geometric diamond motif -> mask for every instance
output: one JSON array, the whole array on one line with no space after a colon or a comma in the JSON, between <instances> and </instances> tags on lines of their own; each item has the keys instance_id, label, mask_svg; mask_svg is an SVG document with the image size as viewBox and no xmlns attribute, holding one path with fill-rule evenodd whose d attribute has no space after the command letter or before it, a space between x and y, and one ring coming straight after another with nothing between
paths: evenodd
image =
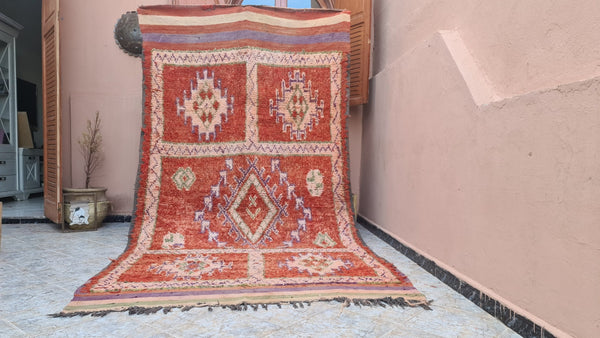
<instances>
[{"instance_id":1,"label":"geometric diamond motif","mask_svg":"<svg viewBox=\"0 0 600 338\"><path fill-rule=\"evenodd\" d=\"M316 237L313 243L314 244L323 248L334 247L337 243L326 233L319 232Z\"/></svg>"},{"instance_id":2,"label":"geometric diamond motif","mask_svg":"<svg viewBox=\"0 0 600 338\"><path fill-rule=\"evenodd\" d=\"M180 167L172 176L172 179L178 190L186 189L184 190L189 191L196 179L195 175L190 167L184 168Z\"/></svg>"},{"instance_id":3,"label":"geometric diamond motif","mask_svg":"<svg viewBox=\"0 0 600 338\"><path fill-rule=\"evenodd\" d=\"M295 123L296 127L299 128L309 108L305 98L304 99L304 94L299 84L294 84L290 99L287 101L286 108L289 115Z\"/></svg>"},{"instance_id":4,"label":"geometric diamond motif","mask_svg":"<svg viewBox=\"0 0 600 338\"><path fill-rule=\"evenodd\" d=\"M190 119L192 133L197 133L199 142L201 139L203 134L208 142L211 135L216 140L217 126L220 131L224 122L227 122L227 116L233 114L234 96L228 96L227 88L221 91L221 79L215 84L213 71L209 77L208 70L203 70L203 77L200 76L200 72L196 72L196 85L194 88L194 81L191 81L189 96L186 96L187 90L183 91L183 103L181 104L179 98L176 98L177 114L179 117L183 112L184 122L186 125Z\"/></svg>"},{"instance_id":5,"label":"geometric diamond motif","mask_svg":"<svg viewBox=\"0 0 600 338\"><path fill-rule=\"evenodd\" d=\"M208 255L197 254L199 255L189 254L185 257L176 259L172 261L166 261L161 264L151 264L147 270L157 274L162 274L175 280L195 280L202 279L203 275L212 275L216 271L223 272L223 270L228 270L232 269L232 262L226 263L222 260L218 260Z\"/></svg>"},{"instance_id":6,"label":"geometric diamond motif","mask_svg":"<svg viewBox=\"0 0 600 338\"><path fill-rule=\"evenodd\" d=\"M168 232L163 238L162 246L160 246L164 249L183 249L185 244L185 239L183 235L179 233L174 233Z\"/></svg>"},{"instance_id":7,"label":"geometric diamond motif","mask_svg":"<svg viewBox=\"0 0 600 338\"><path fill-rule=\"evenodd\" d=\"M269 225L278 210L271 198L254 173L250 173L228 209L229 213L236 222L236 224L241 231L252 243L256 243L260 238L265 230ZM263 212L265 208L267 213Z\"/></svg>"},{"instance_id":8,"label":"geometric diamond motif","mask_svg":"<svg viewBox=\"0 0 600 338\"><path fill-rule=\"evenodd\" d=\"M323 118L324 100L318 100L318 90L312 91L312 81L306 81L305 73L295 70L288 73L289 81L289 86L283 79L281 86L281 96L278 88L275 91L276 100L269 99L269 114L276 117L276 123L282 123L282 132L290 131L290 139L306 139L308 131L312 131L314 126L319 124L319 118Z\"/></svg>"},{"instance_id":9,"label":"geometric diamond motif","mask_svg":"<svg viewBox=\"0 0 600 338\"><path fill-rule=\"evenodd\" d=\"M258 247L264 246L273 241L272 234L279 234L282 229L278 229L278 224L284 224L283 218L289 216L287 209L289 205L293 205L294 210L300 211L302 215L297 218L295 226L284 230L288 237L282 241L283 246L290 247L302 240L302 236L312 218L311 208L305 205L304 198L296 193L295 185L288 181L288 174L280 169L280 159L271 159L270 175L266 175L267 169L257 167L257 159L246 158L247 166L236 167L241 175L232 177L234 167L232 159L228 158L225 161L225 170L220 171L218 183L210 186L210 193L204 197L204 208L195 211L193 218L195 222L199 223L200 233L206 233L210 242L214 242L217 248L231 247L225 239L233 237L238 244L243 246ZM216 206L217 218L222 219L221 228L211 226L211 217L210 216ZM226 238L219 230L228 226L229 230ZM272 181L273 176L280 179Z\"/></svg>"},{"instance_id":10,"label":"geometric diamond motif","mask_svg":"<svg viewBox=\"0 0 600 338\"><path fill-rule=\"evenodd\" d=\"M342 269L348 269L354 266L350 261L332 258L331 256L326 256L321 253L310 253L302 254L302 253L297 256L293 256L289 259L278 263L280 267L286 267L290 270L296 269L300 272L306 272L310 275L316 274L320 276L324 276L330 274L334 274Z\"/></svg>"},{"instance_id":11,"label":"geometric diamond motif","mask_svg":"<svg viewBox=\"0 0 600 338\"><path fill-rule=\"evenodd\" d=\"M311 196L320 197L323 192L324 188L323 181L323 176L319 169L312 169L307 173L306 180L307 188Z\"/></svg>"}]
</instances>

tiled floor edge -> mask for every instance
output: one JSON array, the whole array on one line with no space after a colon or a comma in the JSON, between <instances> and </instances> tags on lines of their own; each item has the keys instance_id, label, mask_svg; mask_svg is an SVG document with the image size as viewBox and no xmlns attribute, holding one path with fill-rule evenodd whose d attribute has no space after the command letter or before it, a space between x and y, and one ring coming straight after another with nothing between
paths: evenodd
<instances>
[{"instance_id":1,"label":"tiled floor edge","mask_svg":"<svg viewBox=\"0 0 600 338\"><path fill-rule=\"evenodd\" d=\"M49 223L53 223L48 218L44 218L16 217L3 217L2 220L2 224L32 224Z\"/></svg>"},{"instance_id":2,"label":"tiled floor edge","mask_svg":"<svg viewBox=\"0 0 600 338\"><path fill-rule=\"evenodd\" d=\"M47 218L36 218L14 217L2 217L2 224L29 224L50 223L54 223ZM106 223L126 223L131 222L131 215L107 215L103 222Z\"/></svg>"},{"instance_id":3,"label":"tiled floor edge","mask_svg":"<svg viewBox=\"0 0 600 338\"><path fill-rule=\"evenodd\" d=\"M433 261L421 255L411 248L400 242L359 214L356 221L372 233L387 243L457 292L465 297L491 315L496 318L514 331L524 337L555 337L552 333L536 324L531 320L517 313L513 310L483 292L457 277L445 269L439 266Z\"/></svg>"},{"instance_id":4,"label":"tiled floor edge","mask_svg":"<svg viewBox=\"0 0 600 338\"><path fill-rule=\"evenodd\" d=\"M105 223L126 223L131 222L132 218L132 216L130 215L107 215L105 219L104 220Z\"/></svg>"}]
</instances>

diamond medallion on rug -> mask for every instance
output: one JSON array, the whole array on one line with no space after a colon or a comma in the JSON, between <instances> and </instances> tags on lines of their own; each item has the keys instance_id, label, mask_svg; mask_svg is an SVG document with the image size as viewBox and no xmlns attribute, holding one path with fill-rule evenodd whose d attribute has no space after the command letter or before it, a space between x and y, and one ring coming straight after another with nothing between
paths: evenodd
<instances>
[{"instance_id":1,"label":"diamond medallion on rug","mask_svg":"<svg viewBox=\"0 0 600 338\"><path fill-rule=\"evenodd\" d=\"M248 306L334 300L363 304L416 305L427 306L428 302L394 266L374 254L362 243L354 227L349 192L346 117L348 108L347 85L350 16L348 12L320 10L303 11L247 6L203 6L199 7L151 6L138 9L143 40L144 112L143 146L135 213L128 246L120 257L76 291L74 298L59 315L102 314L113 311L150 312L176 307L226 306L238 309Z\"/></svg>"}]
</instances>

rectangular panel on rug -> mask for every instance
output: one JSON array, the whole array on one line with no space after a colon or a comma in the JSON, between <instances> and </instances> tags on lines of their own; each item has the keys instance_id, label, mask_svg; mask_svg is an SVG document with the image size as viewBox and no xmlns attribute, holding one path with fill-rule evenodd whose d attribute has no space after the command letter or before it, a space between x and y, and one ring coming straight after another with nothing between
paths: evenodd
<instances>
[{"instance_id":1,"label":"rectangular panel on rug","mask_svg":"<svg viewBox=\"0 0 600 338\"><path fill-rule=\"evenodd\" d=\"M340 184L343 174L332 171L332 156L311 156L233 155L229 157L194 157L182 158L164 157L162 163L162 179L153 239L149 249L166 249L175 244L170 240L171 233L177 233L188 249L230 248L242 249L313 248L316 240L322 246L341 247L341 243L336 213L333 207L334 203L343 204L342 196L334 196L333 182Z\"/></svg>"},{"instance_id":2,"label":"rectangular panel on rug","mask_svg":"<svg viewBox=\"0 0 600 338\"><path fill-rule=\"evenodd\" d=\"M164 65L162 73L165 83L170 84L164 87L164 93L163 102L171 103L164 105L165 122L163 140L167 142L182 143L194 143L214 141L218 139L222 142L243 141L245 137L245 112L246 92L245 83L238 80L246 75L245 64L227 64L210 66L193 65ZM172 79L184 79L176 81Z\"/></svg>"},{"instance_id":3,"label":"rectangular panel on rug","mask_svg":"<svg viewBox=\"0 0 600 338\"><path fill-rule=\"evenodd\" d=\"M124 253L108 267L78 289L72 301L60 315L65 315L176 307L282 303L323 300L345 300L368 304L427 305L427 300L396 267L373 254L358 237L354 224L350 201L346 120L348 106L347 85L350 16L348 12L323 10L297 11L251 6L205 6L197 7L151 6L138 9L143 40L144 102L143 147L135 212L130 241Z\"/></svg>"}]
</instances>

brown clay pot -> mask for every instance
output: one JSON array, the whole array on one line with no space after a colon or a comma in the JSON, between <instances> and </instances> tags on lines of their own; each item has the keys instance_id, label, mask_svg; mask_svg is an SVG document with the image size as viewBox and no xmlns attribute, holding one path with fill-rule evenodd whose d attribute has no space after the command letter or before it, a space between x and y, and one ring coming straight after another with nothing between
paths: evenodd
<instances>
[{"instance_id":1,"label":"brown clay pot","mask_svg":"<svg viewBox=\"0 0 600 338\"><path fill-rule=\"evenodd\" d=\"M64 217L65 223L70 229L75 230L94 229L100 227L110 208L110 203L106 198L105 193L108 188L63 188L63 193ZM96 200L96 209L94 203L94 197Z\"/></svg>"}]
</instances>

